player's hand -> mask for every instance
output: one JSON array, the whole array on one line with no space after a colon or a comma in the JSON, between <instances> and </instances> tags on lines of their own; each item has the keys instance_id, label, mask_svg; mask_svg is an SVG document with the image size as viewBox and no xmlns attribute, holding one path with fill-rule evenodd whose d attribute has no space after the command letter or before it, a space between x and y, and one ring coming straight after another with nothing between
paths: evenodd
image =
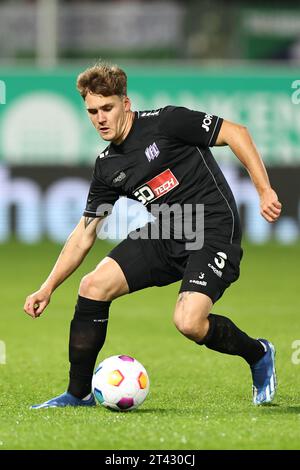
<instances>
[{"instance_id":1,"label":"player's hand","mask_svg":"<svg viewBox=\"0 0 300 470\"><path fill-rule=\"evenodd\" d=\"M276 221L279 217L281 212L282 205L279 201L276 192L271 188L267 188L260 196L260 202L261 214L268 222L272 223Z\"/></svg>"},{"instance_id":2,"label":"player's hand","mask_svg":"<svg viewBox=\"0 0 300 470\"><path fill-rule=\"evenodd\" d=\"M43 312L49 303L50 302L51 294L47 290L42 288L27 297L24 306L24 312L26 313L33 318L36 318L40 316Z\"/></svg>"}]
</instances>

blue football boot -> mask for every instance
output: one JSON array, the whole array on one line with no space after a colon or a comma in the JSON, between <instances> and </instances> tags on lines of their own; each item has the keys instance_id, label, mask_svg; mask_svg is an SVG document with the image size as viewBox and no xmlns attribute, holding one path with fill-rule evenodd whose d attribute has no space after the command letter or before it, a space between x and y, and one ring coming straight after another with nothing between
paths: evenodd
<instances>
[{"instance_id":1,"label":"blue football boot","mask_svg":"<svg viewBox=\"0 0 300 470\"><path fill-rule=\"evenodd\" d=\"M56 407L77 406L95 406L96 404L93 394L92 393L88 399L80 399L72 395L68 392L66 392L50 400L43 403L31 406L30 409L54 408Z\"/></svg>"},{"instance_id":2,"label":"blue football boot","mask_svg":"<svg viewBox=\"0 0 300 470\"><path fill-rule=\"evenodd\" d=\"M264 339L258 339L263 345L266 351L263 357L257 362L251 366L251 368L253 383L252 390L253 388L253 404L258 405L269 403L274 399L275 393L277 385L276 379L275 362L275 348L273 344L268 341Z\"/></svg>"}]
</instances>

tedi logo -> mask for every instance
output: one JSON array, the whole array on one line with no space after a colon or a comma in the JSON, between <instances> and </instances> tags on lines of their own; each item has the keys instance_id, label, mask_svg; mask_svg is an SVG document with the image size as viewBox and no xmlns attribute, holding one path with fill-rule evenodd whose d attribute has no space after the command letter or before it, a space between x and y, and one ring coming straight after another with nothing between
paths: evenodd
<instances>
[{"instance_id":1,"label":"tedi logo","mask_svg":"<svg viewBox=\"0 0 300 470\"><path fill-rule=\"evenodd\" d=\"M146 205L150 202L152 203L153 201L167 193L180 184L179 183L175 176L169 168L135 190L133 194L142 204Z\"/></svg>"},{"instance_id":2,"label":"tedi logo","mask_svg":"<svg viewBox=\"0 0 300 470\"><path fill-rule=\"evenodd\" d=\"M207 133L209 131L209 127L211 124L213 116L210 114L205 114L205 116L202 124L202 128L204 128Z\"/></svg>"}]
</instances>

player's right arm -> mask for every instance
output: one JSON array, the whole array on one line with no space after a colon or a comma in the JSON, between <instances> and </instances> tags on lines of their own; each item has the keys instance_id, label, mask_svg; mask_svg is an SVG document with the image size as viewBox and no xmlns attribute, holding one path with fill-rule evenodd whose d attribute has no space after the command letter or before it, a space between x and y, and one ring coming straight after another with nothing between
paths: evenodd
<instances>
[{"instance_id":1,"label":"player's right arm","mask_svg":"<svg viewBox=\"0 0 300 470\"><path fill-rule=\"evenodd\" d=\"M101 224L104 217L100 218L82 217L74 230L70 235L67 240L51 272L46 280L38 290L27 297L24 306L24 311L33 318L40 316L49 303L52 294L57 287L61 284L78 268L93 245L97 235L96 231L99 223Z\"/></svg>"}]
</instances>

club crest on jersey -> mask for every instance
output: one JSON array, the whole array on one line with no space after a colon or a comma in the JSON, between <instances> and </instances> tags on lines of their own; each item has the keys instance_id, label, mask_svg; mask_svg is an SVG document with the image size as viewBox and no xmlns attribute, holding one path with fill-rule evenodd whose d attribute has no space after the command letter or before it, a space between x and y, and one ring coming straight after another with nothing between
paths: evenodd
<instances>
[{"instance_id":1,"label":"club crest on jersey","mask_svg":"<svg viewBox=\"0 0 300 470\"><path fill-rule=\"evenodd\" d=\"M167 169L149 181L138 188L133 192L134 196L143 204L146 205L151 202L159 198L167 193L180 184L170 169Z\"/></svg>"},{"instance_id":2,"label":"club crest on jersey","mask_svg":"<svg viewBox=\"0 0 300 470\"><path fill-rule=\"evenodd\" d=\"M150 162L156 158L157 158L160 153L159 149L158 148L156 143L154 141L153 144L149 145L145 150L145 154L149 162Z\"/></svg>"}]
</instances>

